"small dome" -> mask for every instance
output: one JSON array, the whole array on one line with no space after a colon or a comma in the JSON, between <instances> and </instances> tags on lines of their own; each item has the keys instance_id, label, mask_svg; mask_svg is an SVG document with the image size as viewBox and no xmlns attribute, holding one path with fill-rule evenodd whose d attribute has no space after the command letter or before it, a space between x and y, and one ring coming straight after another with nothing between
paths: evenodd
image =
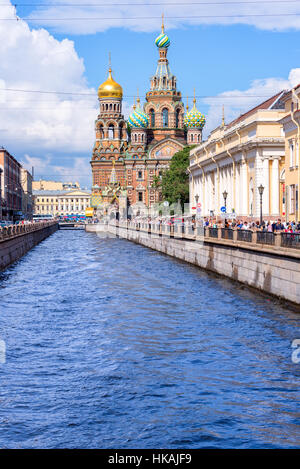
<instances>
[{"instance_id":1,"label":"small dome","mask_svg":"<svg viewBox=\"0 0 300 469\"><path fill-rule=\"evenodd\" d=\"M184 124L189 128L198 128L203 129L204 125L205 127L206 120L205 116L199 111L197 109L195 103L195 99L194 101L194 105L192 109L188 112L184 118Z\"/></svg>"},{"instance_id":2,"label":"small dome","mask_svg":"<svg viewBox=\"0 0 300 469\"><path fill-rule=\"evenodd\" d=\"M139 99L138 102L138 106L136 109L134 105L134 110L128 119L128 125L132 128L144 128L148 127L149 121L148 117L142 110L139 105Z\"/></svg>"},{"instance_id":3,"label":"small dome","mask_svg":"<svg viewBox=\"0 0 300 469\"><path fill-rule=\"evenodd\" d=\"M163 32L156 38L155 43L158 48L168 48L170 45L170 40L168 36Z\"/></svg>"},{"instance_id":4,"label":"small dome","mask_svg":"<svg viewBox=\"0 0 300 469\"><path fill-rule=\"evenodd\" d=\"M122 98L123 94L123 91L121 86L112 78L111 69L109 69L109 75L107 80L99 86L98 91L98 97L101 98Z\"/></svg>"}]
</instances>

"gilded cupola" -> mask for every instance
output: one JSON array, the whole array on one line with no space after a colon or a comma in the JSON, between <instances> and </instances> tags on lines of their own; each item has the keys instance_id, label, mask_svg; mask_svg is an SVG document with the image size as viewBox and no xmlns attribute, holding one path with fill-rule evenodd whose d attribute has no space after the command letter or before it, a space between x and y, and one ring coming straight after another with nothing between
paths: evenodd
<instances>
[{"instance_id":1,"label":"gilded cupola","mask_svg":"<svg viewBox=\"0 0 300 469\"><path fill-rule=\"evenodd\" d=\"M123 96L123 90L121 86L112 78L112 72L111 67L109 67L108 76L107 80L99 86L98 91L98 95L99 99L104 98L122 98Z\"/></svg>"}]
</instances>

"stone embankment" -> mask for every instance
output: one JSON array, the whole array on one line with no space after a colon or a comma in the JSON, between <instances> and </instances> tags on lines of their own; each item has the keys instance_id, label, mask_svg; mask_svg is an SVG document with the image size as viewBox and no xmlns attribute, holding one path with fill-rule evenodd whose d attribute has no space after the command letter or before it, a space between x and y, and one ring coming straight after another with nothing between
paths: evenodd
<instances>
[{"instance_id":1,"label":"stone embankment","mask_svg":"<svg viewBox=\"0 0 300 469\"><path fill-rule=\"evenodd\" d=\"M58 228L57 222L51 221L47 222L35 223L20 225L12 225L0 228L0 271L3 270L21 257L36 245L55 232Z\"/></svg>"},{"instance_id":2,"label":"stone embankment","mask_svg":"<svg viewBox=\"0 0 300 469\"><path fill-rule=\"evenodd\" d=\"M90 225L87 231L101 232L108 231L110 236L115 235L145 246L190 263L208 271L213 272L287 301L300 306L300 235L289 233L279 233L247 232L240 230L227 230L219 228L214 229L208 228L194 230L192 226L173 226L142 223L121 223L106 225Z\"/></svg>"}]
</instances>

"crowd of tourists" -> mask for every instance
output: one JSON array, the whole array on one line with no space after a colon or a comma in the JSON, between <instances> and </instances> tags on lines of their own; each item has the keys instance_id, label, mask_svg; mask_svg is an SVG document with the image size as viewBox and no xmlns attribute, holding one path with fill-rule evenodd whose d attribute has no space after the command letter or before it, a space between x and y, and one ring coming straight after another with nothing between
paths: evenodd
<instances>
[{"instance_id":1,"label":"crowd of tourists","mask_svg":"<svg viewBox=\"0 0 300 469\"><path fill-rule=\"evenodd\" d=\"M281 232L300 233L300 222L290 221L292 222L286 222L280 219L260 222L261 221L245 221L238 219L226 220L228 219L218 220L215 218L204 217L204 218L197 219L193 216L178 217L174 216L168 217L157 217L153 218L149 217L138 216L129 218L127 222L138 223L144 223L164 225L174 225L183 224L194 227L201 226L213 228L222 228L243 230L271 232Z\"/></svg>"},{"instance_id":2,"label":"crowd of tourists","mask_svg":"<svg viewBox=\"0 0 300 469\"><path fill-rule=\"evenodd\" d=\"M300 232L300 222L296 223L295 221L287 222L283 221L279 219L272 221L264 221L261 223L260 221L252 222L245 221L239 220L226 220L226 219L222 222L218 222L214 220L206 218L204 220L204 226L212 227L214 228L221 227L229 229L237 229L254 231L275 232L292 232L290 233Z\"/></svg>"}]
</instances>

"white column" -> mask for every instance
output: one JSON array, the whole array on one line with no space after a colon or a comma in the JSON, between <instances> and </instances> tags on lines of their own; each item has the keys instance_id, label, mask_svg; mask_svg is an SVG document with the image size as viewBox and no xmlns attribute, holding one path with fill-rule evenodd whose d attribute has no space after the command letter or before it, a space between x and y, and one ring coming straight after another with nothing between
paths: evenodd
<instances>
[{"instance_id":1,"label":"white column","mask_svg":"<svg viewBox=\"0 0 300 469\"><path fill-rule=\"evenodd\" d=\"M263 162L263 166L262 183L264 187L263 198L263 214L265 215L269 215L270 213L269 200L269 160L268 158L264 158ZM259 193L255 195L259 198ZM256 187L256 191L258 192L258 187Z\"/></svg>"},{"instance_id":2,"label":"white column","mask_svg":"<svg viewBox=\"0 0 300 469\"><path fill-rule=\"evenodd\" d=\"M240 205L241 209L241 211L240 215L244 216L248 215L248 194L249 190L248 186L248 182L247 165L245 161L243 161L241 165L241 182L242 180L241 189L241 198L242 200Z\"/></svg>"},{"instance_id":3,"label":"white column","mask_svg":"<svg viewBox=\"0 0 300 469\"><path fill-rule=\"evenodd\" d=\"M271 191L272 189L271 195L272 193L271 202L272 206L271 210L273 215L279 215L279 195L280 191L279 170L279 158L278 160L277 158L273 160L272 165L272 187Z\"/></svg>"},{"instance_id":4,"label":"white column","mask_svg":"<svg viewBox=\"0 0 300 469\"><path fill-rule=\"evenodd\" d=\"M240 197L240 166L238 163L236 166L236 207L234 207L235 210L237 214L239 214L241 209L240 202L241 202Z\"/></svg>"}]
</instances>

